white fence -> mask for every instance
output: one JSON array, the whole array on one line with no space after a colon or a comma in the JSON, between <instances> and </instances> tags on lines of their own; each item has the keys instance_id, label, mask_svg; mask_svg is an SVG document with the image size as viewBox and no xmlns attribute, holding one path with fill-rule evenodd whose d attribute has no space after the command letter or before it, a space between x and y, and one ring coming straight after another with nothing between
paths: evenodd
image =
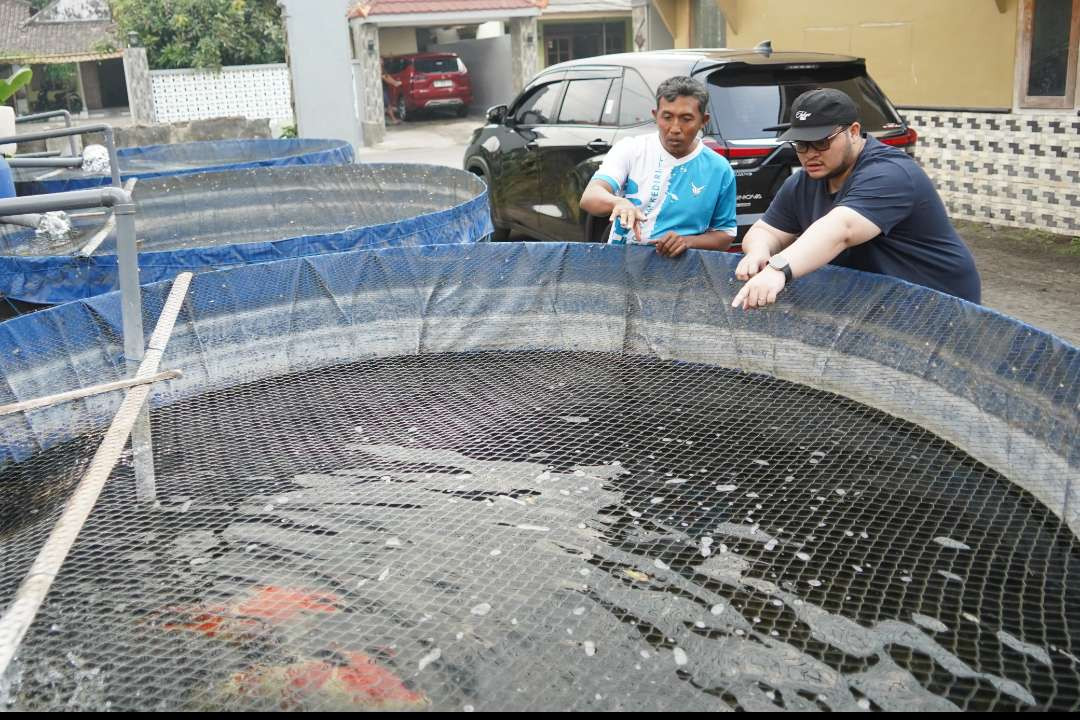
<instances>
[{"instance_id":1,"label":"white fence","mask_svg":"<svg viewBox=\"0 0 1080 720\"><path fill-rule=\"evenodd\" d=\"M166 123L227 116L241 116L251 119L267 119L291 122L293 117L291 102L291 87L288 66L283 64L225 67L218 71L187 69L150 71L156 122Z\"/></svg>"}]
</instances>

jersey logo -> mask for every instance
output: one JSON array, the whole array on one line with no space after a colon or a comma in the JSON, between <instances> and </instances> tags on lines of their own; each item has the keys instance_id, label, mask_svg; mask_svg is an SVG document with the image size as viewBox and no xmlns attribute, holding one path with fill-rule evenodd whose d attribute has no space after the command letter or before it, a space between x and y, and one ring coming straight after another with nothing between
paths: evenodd
<instances>
[{"instance_id":1,"label":"jersey logo","mask_svg":"<svg viewBox=\"0 0 1080 720\"><path fill-rule=\"evenodd\" d=\"M694 195L698 196L702 193L706 186L696 186L691 180L691 189Z\"/></svg>"}]
</instances>

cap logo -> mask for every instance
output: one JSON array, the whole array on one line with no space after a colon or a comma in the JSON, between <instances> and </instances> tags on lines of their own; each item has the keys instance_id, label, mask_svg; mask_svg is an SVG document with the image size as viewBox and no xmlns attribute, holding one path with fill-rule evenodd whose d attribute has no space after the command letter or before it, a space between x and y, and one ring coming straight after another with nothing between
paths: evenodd
<instances>
[{"instance_id":1,"label":"cap logo","mask_svg":"<svg viewBox=\"0 0 1080 720\"><path fill-rule=\"evenodd\" d=\"M806 111L799 111L795 113L795 117L799 120L802 121L809 119L813 113Z\"/></svg>"}]
</instances>

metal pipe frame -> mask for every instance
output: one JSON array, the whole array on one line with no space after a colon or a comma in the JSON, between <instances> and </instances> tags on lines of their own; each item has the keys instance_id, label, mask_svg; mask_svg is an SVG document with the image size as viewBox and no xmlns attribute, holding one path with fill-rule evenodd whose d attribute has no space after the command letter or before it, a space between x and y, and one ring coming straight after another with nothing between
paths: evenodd
<instances>
[{"instance_id":1,"label":"metal pipe frame","mask_svg":"<svg viewBox=\"0 0 1080 720\"><path fill-rule=\"evenodd\" d=\"M121 185L114 131L110 125L102 124L94 124L25 134L0 138L0 145L11 143L27 142L62 137L70 137L95 133L100 133L104 134L109 155L112 183L118 189Z\"/></svg>"},{"instance_id":2,"label":"metal pipe frame","mask_svg":"<svg viewBox=\"0 0 1080 720\"><path fill-rule=\"evenodd\" d=\"M118 273L121 295L124 353L129 371L134 375L144 357L144 342L141 294L134 216L136 208L131 193L120 187L105 186L98 188L60 193L19 197L0 200L0 216L73 210L97 207L111 207L116 224ZM154 473L148 408L143 407L131 433L137 484L139 488L154 488Z\"/></svg>"},{"instance_id":3,"label":"metal pipe frame","mask_svg":"<svg viewBox=\"0 0 1080 720\"><path fill-rule=\"evenodd\" d=\"M13 168L77 168L82 166L83 162L83 158L79 157L35 157L17 156L7 160L8 165Z\"/></svg>"},{"instance_id":4,"label":"metal pipe frame","mask_svg":"<svg viewBox=\"0 0 1080 720\"><path fill-rule=\"evenodd\" d=\"M68 128L72 127L72 120L70 112L66 110L56 110L26 115L16 118L16 124L45 120L54 117L64 117L65 121L65 126ZM72 135L69 139L69 145L70 155L74 156L78 154L75 143L75 139Z\"/></svg>"}]
</instances>

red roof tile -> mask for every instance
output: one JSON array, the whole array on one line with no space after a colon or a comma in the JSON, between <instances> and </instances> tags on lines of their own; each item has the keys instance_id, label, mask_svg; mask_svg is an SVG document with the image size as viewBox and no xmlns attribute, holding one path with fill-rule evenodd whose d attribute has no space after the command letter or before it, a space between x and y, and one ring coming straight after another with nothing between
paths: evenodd
<instances>
[{"instance_id":1,"label":"red roof tile","mask_svg":"<svg viewBox=\"0 0 1080 720\"><path fill-rule=\"evenodd\" d=\"M497 11L504 10L519 10L537 8L542 9L547 6L549 0L360 0L350 9L349 18L378 16L383 15L414 14Z\"/></svg>"}]
</instances>

